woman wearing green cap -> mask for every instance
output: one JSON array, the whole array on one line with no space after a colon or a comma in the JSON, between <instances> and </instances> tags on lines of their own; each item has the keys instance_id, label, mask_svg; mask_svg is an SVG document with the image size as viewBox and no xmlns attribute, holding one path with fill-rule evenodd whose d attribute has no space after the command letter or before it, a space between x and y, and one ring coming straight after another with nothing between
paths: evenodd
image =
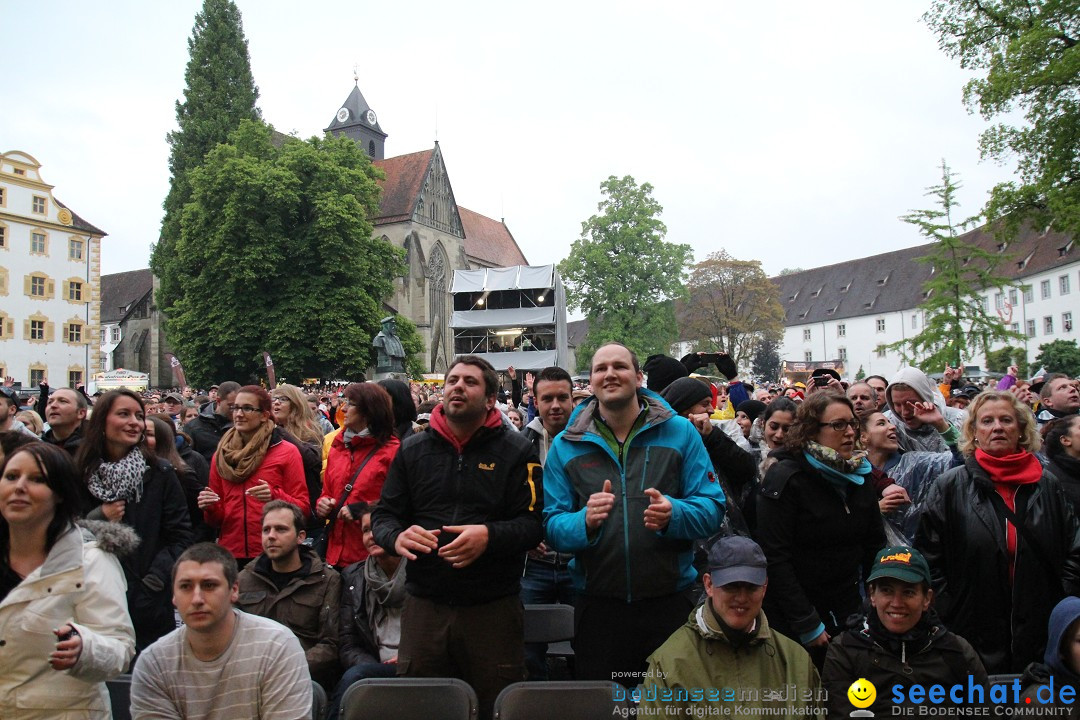
<instances>
[{"instance_id":1,"label":"woman wearing green cap","mask_svg":"<svg viewBox=\"0 0 1080 720\"><path fill-rule=\"evenodd\" d=\"M912 685L949 687L959 683L966 691L970 676L974 685L987 686L988 676L979 656L967 641L946 629L930 608L933 598L929 567L922 554L910 546L892 546L879 551L868 577L869 611L861 623L843 632L830 644L822 673L822 684L827 689L830 714L835 717L847 716L852 708L846 692L854 679L863 678L870 681L877 690L877 698L868 710L888 716L896 706L914 706L907 691ZM895 703L895 685L903 685L905 702ZM951 700L946 698L942 704L949 707Z\"/></svg>"}]
</instances>

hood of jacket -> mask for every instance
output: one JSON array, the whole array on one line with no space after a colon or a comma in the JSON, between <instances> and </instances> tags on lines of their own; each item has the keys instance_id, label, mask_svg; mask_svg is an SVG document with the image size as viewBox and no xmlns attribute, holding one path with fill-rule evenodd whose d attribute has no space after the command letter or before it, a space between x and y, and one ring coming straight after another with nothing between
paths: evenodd
<instances>
[{"instance_id":1,"label":"hood of jacket","mask_svg":"<svg viewBox=\"0 0 1080 720\"><path fill-rule=\"evenodd\" d=\"M212 401L200 405L199 417L208 422L213 424L213 426L223 430L232 426L231 419L221 416L216 413L216 403Z\"/></svg>"},{"instance_id":2,"label":"hood of jacket","mask_svg":"<svg viewBox=\"0 0 1080 720\"><path fill-rule=\"evenodd\" d=\"M542 421L538 415L530 422L526 425L524 429L532 430L538 434L542 437L544 433L544 429Z\"/></svg>"},{"instance_id":3,"label":"hood of jacket","mask_svg":"<svg viewBox=\"0 0 1080 720\"><path fill-rule=\"evenodd\" d=\"M710 601L706 599L704 603L697 606L691 613L686 624L704 639L720 641L726 644L731 644L730 640L722 631L718 632L709 627L706 618L707 606ZM750 646L758 645L767 641L771 634L765 613L760 610L755 620L757 631L749 641Z\"/></svg>"},{"instance_id":4,"label":"hood of jacket","mask_svg":"<svg viewBox=\"0 0 1080 720\"><path fill-rule=\"evenodd\" d=\"M454 447L459 454L463 452L464 448L476 434L462 442L453 433L446 418L443 406L439 404L432 410L428 428L442 437ZM503 420L503 414L496 408L490 408L481 428L496 429L504 425ZM511 427L516 433L516 428Z\"/></svg>"},{"instance_id":5,"label":"hood of jacket","mask_svg":"<svg viewBox=\"0 0 1080 720\"><path fill-rule=\"evenodd\" d=\"M135 551L140 543L140 538L133 528L125 524L105 521L80 519L77 524L81 528L84 541L91 541L96 540L98 547L103 551L121 557L129 555Z\"/></svg>"},{"instance_id":6,"label":"hood of jacket","mask_svg":"<svg viewBox=\"0 0 1080 720\"><path fill-rule=\"evenodd\" d=\"M892 409L892 392L895 384L904 384L912 388L924 402L932 402L940 408L945 408L945 401L939 390L930 378L919 369L912 367L904 367L895 374L890 380L886 390L886 398L888 406Z\"/></svg>"},{"instance_id":7,"label":"hood of jacket","mask_svg":"<svg viewBox=\"0 0 1080 720\"><path fill-rule=\"evenodd\" d=\"M594 424L598 420L599 402L594 396L577 407L573 412L564 433L567 440L578 441L584 438L587 433L595 433ZM638 403L644 405L646 415L642 430L677 416L672 407L658 394L645 388L637 388Z\"/></svg>"},{"instance_id":8,"label":"hood of jacket","mask_svg":"<svg viewBox=\"0 0 1080 720\"><path fill-rule=\"evenodd\" d=\"M1066 680L1074 686L1080 683L1080 676L1068 667L1062 656L1063 643L1068 640L1070 626L1080 618L1080 598L1073 596L1068 596L1060 601L1051 612L1048 628L1048 638L1044 656L1044 663L1050 667L1053 675Z\"/></svg>"}]
</instances>

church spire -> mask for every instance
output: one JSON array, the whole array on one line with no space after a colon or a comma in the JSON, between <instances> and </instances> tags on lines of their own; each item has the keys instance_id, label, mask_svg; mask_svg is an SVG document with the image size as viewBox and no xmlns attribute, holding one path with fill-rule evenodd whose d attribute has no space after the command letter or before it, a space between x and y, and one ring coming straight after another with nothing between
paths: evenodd
<instances>
[{"instance_id":1,"label":"church spire","mask_svg":"<svg viewBox=\"0 0 1080 720\"><path fill-rule=\"evenodd\" d=\"M384 160L384 145L387 135L379 125L377 115L371 108L358 87L358 72L354 67L354 87L345 102L340 108L332 121L325 131L337 135L344 135L358 142L372 160Z\"/></svg>"}]
</instances>

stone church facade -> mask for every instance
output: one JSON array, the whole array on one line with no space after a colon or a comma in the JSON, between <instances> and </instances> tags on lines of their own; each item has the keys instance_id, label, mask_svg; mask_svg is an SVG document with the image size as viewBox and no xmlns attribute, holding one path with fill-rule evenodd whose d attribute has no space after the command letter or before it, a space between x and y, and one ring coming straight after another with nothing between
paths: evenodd
<instances>
[{"instance_id":1,"label":"stone church facade","mask_svg":"<svg viewBox=\"0 0 1080 720\"><path fill-rule=\"evenodd\" d=\"M409 318L415 323L425 343L425 366L430 372L444 373L453 355L453 339L449 324L452 307L449 291L454 270L528 265L525 258L505 223L469 210L457 204L438 142L431 149L389 158L384 157L386 135L357 85L352 91L327 128L327 132L352 138L360 144L386 176L381 182L382 192L378 217L374 219L375 235L405 250L407 263L405 272L395 280L395 296L386 300L387 311Z\"/></svg>"}]
</instances>

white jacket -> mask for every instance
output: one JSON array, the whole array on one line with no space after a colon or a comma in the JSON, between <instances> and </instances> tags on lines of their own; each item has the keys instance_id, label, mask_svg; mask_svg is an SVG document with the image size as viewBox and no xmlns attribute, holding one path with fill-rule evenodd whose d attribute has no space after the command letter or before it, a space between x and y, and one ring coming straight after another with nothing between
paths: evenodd
<instances>
[{"instance_id":1,"label":"white jacket","mask_svg":"<svg viewBox=\"0 0 1080 720\"><path fill-rule=\"evenodd\" d=\"M134 654L134 632L126 605L126 580L114 552L130 548L137 540L133 531L119 524L95 523L100 537L81 527L72 528L58 538L42 566L31 573L0 602L0 719L13 720L112 718L106 681L124 672ZM67 671L54 671L47 662L58 641L53 630L70 621L82 637L83 647L76 665Z\"/></svg>"}]
</instances>

